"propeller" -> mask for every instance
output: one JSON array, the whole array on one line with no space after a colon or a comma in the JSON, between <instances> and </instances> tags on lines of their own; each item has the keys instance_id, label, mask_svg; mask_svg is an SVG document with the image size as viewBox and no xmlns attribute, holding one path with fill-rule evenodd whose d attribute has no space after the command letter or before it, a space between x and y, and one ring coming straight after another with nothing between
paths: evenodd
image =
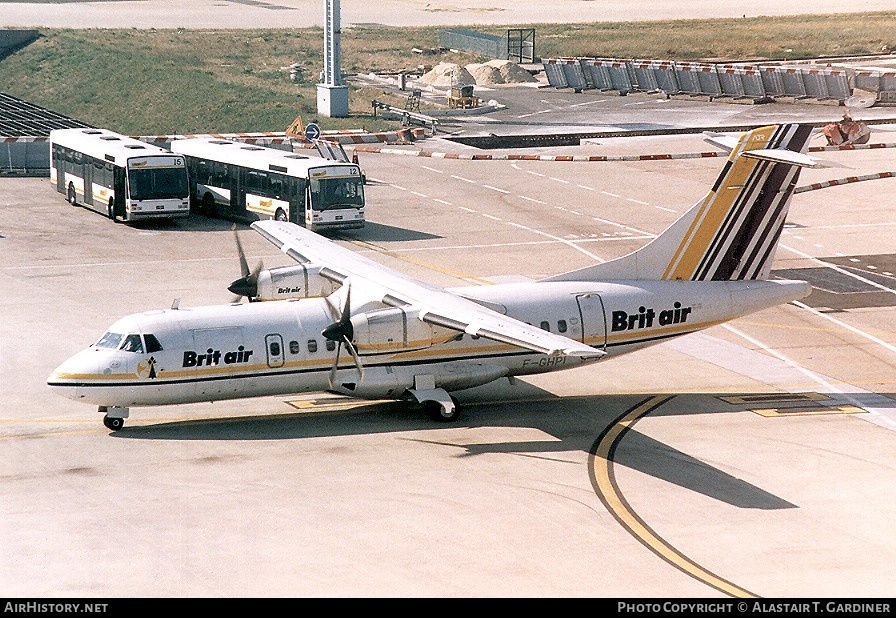
<instances>
[{"instance_id":1,"label":"propeller","mask_svg":"<svg viewBox=\"0 0 896 618\"><path fill-rule=\"evenodd\" d=\"M245 253L236 230L236 224L233 229L239 256L242 276L230 284L228 290L237 296L233 302L239 302L241 297L247 297L251 303L255 300L258 294L258 276L263 267L263 263L260 260L254 270L250 272Z\"/></svg>"},{"instance_id":2,"label":"propeller","mask_svg":"<svg viewBox=\"0 0 896 618\"><path fill-rule=\"evenodd\" d=\"M345 286L345 302L341 312L336 321L325 328L322 332L322 336L326 339L337 343L336 356L328 378L330 387L333 388L343 343L351 355L357 368L360 380L364 379L364 369L352 340L354 336L354 330L351 321L351 307L350 303L351 297L350 282L346 281Z\"/></svg>"}]
</instances>

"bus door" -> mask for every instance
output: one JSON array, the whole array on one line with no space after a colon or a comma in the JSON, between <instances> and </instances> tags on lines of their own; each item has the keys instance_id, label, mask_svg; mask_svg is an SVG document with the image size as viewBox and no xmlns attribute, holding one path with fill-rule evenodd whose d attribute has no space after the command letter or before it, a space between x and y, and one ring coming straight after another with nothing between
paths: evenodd
<instances>
[{"instance_id":1,"label":"bus door","mask_svg":"<svg viewBox=\"0 0 896 618\"><path fill-rule=\"evenodd\" d=\"M84 193L83 200L86 205L94 205L92 190L92 186L94 179L94 163L90 158L85 156L83 166Z\"/></svg>"},{"instance_id":2,"label":"bus door","mask_svg":"<svg viewBox=\"0 0 896 618\"><path fill-rule=\"evenodd\" d=\"M607 332L606 316L602 299L597 292L577 294L576 299L578 305L582 330L580 339L583 343L602 350L606 350Z\"/></svg>"},{"instance_id":3,"label":"bus door","mask_svg":"<svg viewBox=\"0 0 896 618\"><path fill-rule=\"evenodd\" d=\"M117 217L126 218L126 206L128 194L127 187L127 177L125 168L117 166L113 166L112 173L112 185L114 193L114 204L113 202L114 216Z\"/></svg>"},{"instance_id":4,"label":"bus door","mask_svg":"<svg viewBox=\"0 0 896 618\"><path fill-rule=\"evenodd\" d=\"M293 177L287 177L287 188L286 192L290 207L289 220L294 223L304 227L305 223L306 201L305 183L304 179Z\"/></svg>"},{"instance_id":5,"label":"bus door","mask_svg":"<svg viewBox=\"0 0 896 618\"><path fill-rule=\"evenodd\" d=\"M240 216L245 215L246 207L246 190L245 183L247 179L245 170L235 166L230 166L230 184L231 188L230 203L230 215L238 214Z\"/></svg>"},{"instance_id":6,"label":"bus door","mask_svg":"<svg viewBox=\"0 0 896 618\"><path fill-rule=\"evenodd\" d=\"M56 174L56 187L57 191L64 194L66 193L65 178L65 172L67 167L66 160L66 154L59 146L53 145L53 159L51 164L55 168Z\"/></svg>"}]
</instances>

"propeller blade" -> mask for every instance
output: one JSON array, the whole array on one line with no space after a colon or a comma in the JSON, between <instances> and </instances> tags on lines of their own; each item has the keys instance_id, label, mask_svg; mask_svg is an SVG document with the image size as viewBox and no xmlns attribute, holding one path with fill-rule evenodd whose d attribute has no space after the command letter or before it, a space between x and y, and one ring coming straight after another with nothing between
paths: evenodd
<instances>
[{"instance_id":1,"label":"propeller blade","mask_svg":"<svg viewBox=\"0 0 896 618\"><path fill-rule=\"evenodd\" d=\"M234 281L228 286L228 290L237 296L234 302L238 302L241 297L248 297L252 302L258 295L258 276L263 268L263 264L260 260L254 270L250 271L245 253L240 241L234 224L233 230L237 246L241 269L242 277Z\"/></svg>"},{"instance_id":2,"label":"propeller blade","mask_svg":"<svg viewBox=\"0 0 896 618\"><path fill-rule=\"evenodd\" d=\"M336 354L335 359L330 371L328 378L328 382L331 389L334 387L335 377L337 371L340 355L342 342L341 344L341 340L337 345Z\"/></svg>"},{"instance_id":3,"label":"propeller blade","mask_svg":"<svg viewBox=\"0 0 896 618\"><path fill-rule=\"evenodd\" d=\"M236 229L235 223L232 227L237 247L241 268L241 273L243 278L249 277L250 271L244 251Z\"/></svg>"},{"instance_id":4,"label":"propeller blade","mask_svg":"<svg viewBox=\"0 0 896 618\"><path fill-rule=\"evenodd\" d=\"M322 336L329 340L337 342L336 356L329 375L329 383L331 390L334 385L343 342L351 355L357 368L360 381L364 376L364 369L356 349L352 342L354 332L351 320L351 296L350 283L346 281L346 298L341 313L336 320L322 331ZM328 303L334 313L337 309Z\"/></svg>"},{"instance_id":5,"label":"propeller blade","mask_svg":"<svg viewBox=\"0 0 896 618\"><path fill-rule=\"evenodd\" d=\"M364 377L364 368L355 347L349 339L346 339L346 347L349 351L355 363L359 376L359 381L363 381Z\"/></svg>"}]
</instances>

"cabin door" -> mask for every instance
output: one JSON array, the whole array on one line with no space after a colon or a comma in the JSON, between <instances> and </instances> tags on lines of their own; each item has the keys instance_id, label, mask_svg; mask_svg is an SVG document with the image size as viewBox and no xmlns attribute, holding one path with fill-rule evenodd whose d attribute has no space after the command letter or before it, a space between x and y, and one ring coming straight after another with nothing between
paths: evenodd
<instances>
[{"instance_id":1,"label":"cabin door","mask_svg":"<svg viewBox=\"0 0 896 618\"><path fill-rule=\"evenodd\" d=\"M582 326L581 341L586 344L602 350L606 350L607 332L607 325L604 307L601 297L597 292L577 294L576 298Z\"/></svg>"}]
</instances>

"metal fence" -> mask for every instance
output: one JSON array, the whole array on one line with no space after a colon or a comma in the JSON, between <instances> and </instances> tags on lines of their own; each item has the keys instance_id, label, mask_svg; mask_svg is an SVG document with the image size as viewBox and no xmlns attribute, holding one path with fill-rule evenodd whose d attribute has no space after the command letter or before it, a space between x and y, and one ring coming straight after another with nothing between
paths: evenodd
<instances>
[{"instance_id":1,"label":"metal fence","mask_svg":"<svg viewBox=\"0 0 896 618\"><path fill-rule=\"evenodd\" d=\"M517 28L508 30L502 35L494 35L466 29L452 29L440 31L439 36L440 46L444 48L462 50L497 59L506 60L512 60L522 63L530 63L535 62L535 28Z\"/></svg>"},{"instance_id":2,"label":"metal fence","mask_svg":"<svg viewBox=\"0 0 896 618\"><path fill-rule=\"evenodd\" d=\"M560 58L541 60L550 86L558 88L571 88L577 91L593 89L623 93L634 92L664 92L669 95L686 95L718 98L751 99L755 101L789 99L793 100L845 102L857 88L875 93L878 102L891 102L896 100L896 72L858 71L834 67L722 64L657 60L630 60L599 58Z\"/></svg>"}]
</instances>

